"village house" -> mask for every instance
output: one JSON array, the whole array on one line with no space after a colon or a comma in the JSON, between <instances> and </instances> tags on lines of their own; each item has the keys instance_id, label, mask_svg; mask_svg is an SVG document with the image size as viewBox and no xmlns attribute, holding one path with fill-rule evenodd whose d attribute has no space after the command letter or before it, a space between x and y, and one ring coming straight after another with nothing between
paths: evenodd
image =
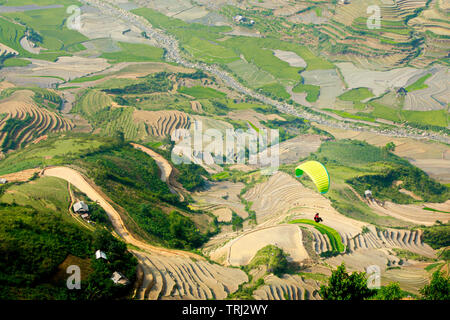
<instances>
[{"instance_id":1,"label":"village house","mask_svg":"<svg viewBox=\"0 0 450 320\"><path fill-rule=\"evenodd\" d=\"M89 208L87 204L82 201L78 201L80 202L76 202L73 206L73 211L76 213L87 213L89 212Z\"/></svg>"},{"instance_id":2,"label":"village house","mask_svg":"<svg viewBox=\"0 0 450 320\"><path fill-rule=\"evenodd\" d=\"M103 251L99 250L98 249L95 253L96 257L96 259L100 259L101 258L107 260L107 256L106 255Z\"/></svg>"},{"instance_id":3,"label":"village house","mask_svg":"<svg viewBox=\"0 0 450 320\"><path fill-rule=\"evenodd\" d=\"M5 184L9 182L4 178L0 178L0 184Z\"/></svg>"},{"instance_id":4,"label":"village house","mask_svg":"<svg viewBox=\"0 0 450 320\"><path fill-rule=\"evenodd\" d=\"M129 282L129 280L121 273L117 271L115 271L112 276L111 279L116 284L127 285Z\"/></svg>"}]
</instances>

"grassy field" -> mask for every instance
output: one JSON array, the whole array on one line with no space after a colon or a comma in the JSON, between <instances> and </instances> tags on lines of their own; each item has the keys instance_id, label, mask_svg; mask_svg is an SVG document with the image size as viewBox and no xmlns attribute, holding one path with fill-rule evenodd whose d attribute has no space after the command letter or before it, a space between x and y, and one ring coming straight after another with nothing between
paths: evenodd
<instances>
[{"instance_id":1,"label":"grassy field","mask_svg":"<svg viewBox=\"0 0 450 320\"><path fill-rule=\"evenodd\" d=\"M105 75L95 75L97 76L92 76L82 77L69 81L69 83L81 83L86 82L100 80L107 76Z\"/></svg>"},{"instance_id":2,"label":"grassy field","mask_svg":"<svg viewBox=\"0 0 450 320\"><path fill-rule=\"evenodd\" d=\"M255 65L251 63L246 62L242 60L238 60L227 64L227 67L235 74L236 74L239 79L250 87L255 88L268 84L274 83L276 81L274 76L266 71L262 70Z\"/></svg>"},{"instance_id":3,"label":"grassy field","mask_svg":"<svg viewBox=\"0 0 450 320\"><path fill-rule=\"evenodd\" d=\"M219 98L223 98L227 95L226 94L217 90L207 87L196 86L192 87L181 87L178 91L181 93L189 95L194 97L198 99L206 99Z\"/></svg>"},{"instance_id":4,"label":"grassy field","mask_svg":"<svg viewBox=\"0 0 450 320\"><path fill-rule=\"evenodd\" d=\"M118 44L122 50L118 52L111 52L103 53L100 57L107 59L109 63L130 62L159 62L163 61L164 51L163 49L143 44L136 44L120 42Z\"/></svg>"},{"instance_id":5,"label":"grassy field","mask_svg":"<svg viewBox=\"0 0 450 320\"><path fill-rule=\"evenodd\" d=\"M307 93L306 100L306 101L310 102L314 102L318 99L320 92L320 86L304 84L300 83L299 84L295 86L292 90L293 92L298 93L305 92Z\"/></svg>"},{"instance_id":6,"label":"grassy field","mask_svg":"<svg viewBox=\"0 0 450 320\"><path fill-rule=\"evenodd\" d=\"M70 199L68 191L68 186L66 181L52 177L43 177L28 183L10 186L7 191L0 199L1 202L10 204L15 203L21 206L30 206L39 211L67 212L70 205Z\"/></svg>"},{"instance_id":7,"label":"grassy field","mask_svg":"<svg viewBox=\"0 0 450 320\"><path fill-rule=\"evenodd\" d=\"M0 174L5 174L17 172L22 170L50 165L56 165L66 163L67 158L78 156L87 152L95 150L109 141L110 139L81 134L78 135L65 133L67 134L63 137L51 137L47 140L10 154L0 162Z\"/></svg>"},{"instance_id":8,"label":"grassy field","mask_svg":"<svg viewBox=\"0 0 450 320\"><path fill-rule=\"evenodd\" d=\"M335 110L326 108L322 110L324 110L335 113L336 114L342 117L351 119L367 121L371 122L375 122L375 118L372 117L368 115L367 116L361 113L362 114L355 114L340 110Z\"/></svg>"},{"instance_id":9,"label":"grassy field","mask_svg":"<svg viewBox=\"0 0 450 320\"><path fill-rule=\"evenodd\" d=\"M410 85L405 88L406 90L406 91L410 92L423 89L428 88L428 85L425 84L425 82L428 78L432 76L432 74L430 73L418 79L417 81Z\"/></svg>"},{"instance_id":10,"label":"grassy field","mask_svg":"<svg viewBox=\"0 0 450 320\"><path fill-rule=\"evenodd\" d=\"M112 102L111 98L105 93L101 91L93 90L86 90L81 96L78 100L72 111L76 113L80 113L89 119L92 115L108 106L110 106Z\"/></svg>"},{"instance_id":11,"label":"grassy field","mask_svg":"<svg viewBox=\"0 0 450 320\"><path fill-rule=\"evenodd\" d=\"M30 64L31 64L31 62L27 60L18 58L13 58L11 59L7 59L4 63L4 67L21 67L26 66Z\"/></svg>"},{"instance_id":12,"label":"grassy field","mask_svg":"<svg viewBox=\"0 0 450 320\"><path fill-rule=\"evenodd\" d=\"M64 0L57 3L54 1L48 1L49 4L60 4L64 7L42 10L36 10L21 12L16 12L2 13L0 17L0 42L14 49L19 52L20 56L48 60L55 60L58 56L71 55L71 53L86 49L81 43L89 39L78 32L67 28L66 23L67 15L66 8L71 5L79 5L78 1ZM19 43L20 39L24 36L26 27L30 27L42 37L42 41L39 45L48 50L44 50L39 54L32 54L24 50ZM7 5L20 5L21 1L9 1ZM21 24L17 24L13 23L14 20ZM41 3L41 1L32 3L34 4Z\"/></svg>"},{"instance_id":13,"label":"grassy field","mask_svg":"<svg viewBox=\"0 0 450 320\"><path fill-rule=\"evenodd\" d=\"M290 95L282 85L278 83L273 83L275 84L270 84L262 86L258 90L274 98L289 99Z\"/></svg>"},{"instance_id":14,"label":"grassy field","mask_svg":"<svg viewBox=\"0 0 450 320\"><path fill-rule=\"evenodd\" d=\"M342 242L341 238L338 232L332 228L327 226L308 219L297 219L289 222L289 223L294 224L306 224L311 225L321 233L327 236L330 242L332 249L337 252L341 252L345 251L345 246Z\"/></svg>"},{"instance_id":15,"label":"grassy field","mask_svg":"<svg viewBox=\"0 0 450 320\"><path fill-rule=\"evenodd\" d=\"M352 89L344 93L338 97L340 100L347 101L358 102L364 100L368 98L374 97L373 93L367 88L363 87L362 88L358 88Z\"/></svg>"},{"instance_id":16,"label":"grassy field","mask_svg":"<svg viewBox=\"0 0 450 320\"><path fill-rule=\"evenodd\" d=\"M372 117L376 118L380 118L396 122L400 122L405 121L425 125L430 125L443 127L447 127L449 122L448 116L448 112L445 110L417 111L405 110L401 110L389 107L374 101L369 103L369 105L373 110L366 114Z\"/></svg>"}]
</instances>

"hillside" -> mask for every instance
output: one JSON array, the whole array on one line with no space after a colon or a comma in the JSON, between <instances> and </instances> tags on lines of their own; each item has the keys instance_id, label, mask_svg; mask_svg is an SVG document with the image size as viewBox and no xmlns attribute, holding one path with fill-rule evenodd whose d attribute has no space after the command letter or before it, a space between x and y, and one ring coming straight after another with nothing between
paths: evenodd
<instances>
[{"instance_id":1,"label":"hillside","mask_svg":"<svg viewBox=\"0 0 450 320\"><path fill-rule=\"evenodd\" d=\"M324 284L332 288L335 277L344 277L343 262L362 293L373 265L380 271L381 288L370 291L377 300L393 290L412 299L428 299L427 291L443 286L427 285L437 280L435 271L448 271L450 203L449 41L448 2L441 0L347 0L332 1L244 0L240 1L140 0L0 0L0 240L0 300L318 300L326 298ZM82 270L81 290L70 291L65 284L70 265L78 265ZM295 168L308 161L319 161L325 169L307 170L297 178ZM316 188L316 173L327 188ZM108 258L95 257L97 249L103 251ZM323 221L313 221L317 213Z\"/></svg>"}]
</instances>

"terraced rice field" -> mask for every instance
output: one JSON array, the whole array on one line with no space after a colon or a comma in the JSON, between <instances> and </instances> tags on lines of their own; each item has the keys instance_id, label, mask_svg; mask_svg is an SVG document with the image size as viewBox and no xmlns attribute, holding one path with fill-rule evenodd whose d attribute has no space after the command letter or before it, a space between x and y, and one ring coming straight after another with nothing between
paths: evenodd
<instances>
[{"instance_id":1,"label":"terraced rice field","mask_svg":"<svg viewBox=\"0 0 450 320\"><path fill-rule=\"evenodd\" d=\"M331 205L329 200L320 194L313 190L305 187L296 179L284 172L277 172L268 179L267 181L257 185L243 195L246 200L253 203L251 209L256 211L257 220L260 224L266 221L268 225L272 220L275 221L288 215L295 215L296 218L303 218L312 219L315 213L319 212L321 216L326 217L323 224L327 225L339 232L345 232L355 235L361 231L362 227L367 224L346 217L337 212Z\"/></svg>"},{"instance_id":2,"label":"terraced rice field","mask_svg":"<svg viewBox=\"0 0 450 320\"><path fill-rule=\"evenodd\" d=\"M274 245L280 248L289 255L287 259L298 263L310 257L303 246L301 229L295 225L285 225L287 224L261 228L247 232L230 241L226 245L211 253L211 259L218 260L225 256L225 265L232 265L234 266L247 265L255 255L258 250L268 245Z\"/></svg>"},{"instance_id":3,"label":"terraced rice field","mask_svg":"<svg viewBox=\"0 0 450 320\"><path fill-rule=\"evenodd\" d=\"M450 81L450 76L446 67L434 67L426 71L432 74L425 82L426 88L409 92L405 97L404 110L411 110L422 111L446 109L448 104L450 103L449 85ZM412 79L412 83L418 77Z\"/></svg>"},{"instance_id":4,"label":"terraced rice field","mask_svg":"<svg viewBox=\"0 0 450 320\"><path fill-rule=\"evenodd\" d=\"M225 299L229 293L236 291L241 283L248 281L247 275L239 269L229 268L207 262L203 260L196 261L192 259L156 254L150 254L139 251L133 251L140 261L144 271L144 277L143 282L137 293L136 298L144 300L155 300L160 299L164 300L181 299L192 300L221 299Z\"/></svg>"},{"instance_id":5,"label":"terraced rice field","mask_svg":"<svg viewBox=\"0 0 450 320\"><path fill-rule=\"evenodd\" d=\"M191 120L189 116L185 113L180 111L171 110L165 111L150 111L134 110L133 117L135 122L144 122L147 128L147 133L154 136L163 137L170 135L177 129L189 129L191 124Z\"/></svg>"},{"instance_id":6,"label":"terraced rice field","mask_svg":"<svg viewBox=\"0 0 450 320\"><path fill-rule=\"evenodd\" d=\"M33 92L25 90L14 92L11 96L0 101L0 114L6 114L6 116L0 120L0 130L6 126L8 119L17 119L26 121L24 125L18 129L12 132L0 131L0 143L12 146L9 142L14 141L15 146L23 146L33 141L39 137L52 132L60 132L70 130L74 127L71 121L65 119L58 114L47 109L38 107L32 99Z\"/></svg>"},{"instance_id":7,"label":"terraced rice field","mask_svg":"<svg viewBox=\"0 0 450 320\"><path fill-rule=\"evenodd\" d=\"M296 275L290 275L286 274L281 278L271 274L264 277L265 284L253 292L253 295L256 300L321 300L318 291L321 287L317 281L310 279L304 279L303 277Z\"/></svg>"}]
</instances>

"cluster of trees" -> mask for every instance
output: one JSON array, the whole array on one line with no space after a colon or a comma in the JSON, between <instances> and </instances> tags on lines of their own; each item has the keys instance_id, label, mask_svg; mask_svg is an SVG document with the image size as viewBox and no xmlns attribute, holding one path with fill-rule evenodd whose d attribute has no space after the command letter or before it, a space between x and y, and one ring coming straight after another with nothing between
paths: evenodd
<instances>
[{"instance_id":1,"label":"cluster of trees","mask_svg":"<svg viewBox=\"0 0 450 320\"><path fill-rule=\"evenodd\" d=\"M189 164L185 164L181 163L183 164L178 164L174 165L179 172L177 179L183 186L186 190L190 191L194 191L202 188L205 184L205 180L202 176L208 177L209 173L201 166L193 163Z\"/></svg>"},{"instance_id":2,"label":"cluster of trees","mask_svg":"<svg viewBox=\"0 0 450 320\"><path fill-rule=\"evenodd\" d=\"M438 249L444 247L450 247L450 224L446 223L448 224L437 225L429 227L424 228L422 238L424 242L428 244L434 249Z\"/></svg>"},{"instance_id":3,"label":"cluster of trees","mask_svg":"<svg viewBox=\"0 0 450 320\"><path fill-rule=\"evenodd\" d=\"M286 121L276 119L274 120L269 120L261 123L265 126L272 129L279 129L279 134L280 142L287 140L296 136L300 134L305 133L311 128L311 125L305 120L301 118L290 116L286 116Z\"/></svg>"},{"instance_id":4,"label":"cluster of trees","mask_svg":"<svg viewBox=\"0 0 450 320\"><path fill-rule=\"evenodd\" d=\"M250 262L248 266L249 269L253 269L259 266L266 266L268 272L274 273L276 275L280 276L285 273L288 267L287 254L281 249L276 246L272 245L268 245L257 251L257 252Z\"/></svg>"},{"instance_id":5,"label":"cluster of trees","mask_svg":"<svg viewBox=\"0 0 450 320\"><path fill-rule=\"evenodd\" d=\"M321 285L319 293L323 300L364 300L368 299L375 300L399 300L409 295L401 289L398 283L391 283L379 289L372 289L367 286L366 274L363 272L354 272L350 274L346 271L345 265L341 264L336 270L334 270L326 285ZM429 284L420 289L421 298L425 300L450 300L450 278L437 270L433 275Z\"/></svg>"},{"instance_id":6,"label":"cluster of trees","mask_svg":"<svg viewBox=\"0 0 450 320\"><path fill-rule=\"evenodd\" d=\"M17 145L21 138L18 134L21 130L32 123L33 119L30 115L27 114L26 118L22 120L17 118L9 118L6 122L1 131L6 133L6 136L3 141L1 146L4 151L16 149ZM22 135L25 133L23 130Z\"/></svg>"},{"instance_id":7,"label":"cluster of trees","mask_svg":"<svg viewBox=\"0 0 450 320\"><path fill-rule=\"evenodd\" d=\"M103 89L104 92L114 94L139 94L159 92L166 92L172 89L172 83L168 78L169 74L165 72L158 73L152 74L144 77L144 81L135 84L124 86L126 87L121 88Z\"/></svg>"},{"instance_id":8,"label":"cluster of trees","mask_svg":"<svg viewBox=\"0 0 450 320\"><path fill-rule=\"evenodd\" d=\"M139 226L151 239L169 247L191 249L198 247L207 239L207 235L201 233L191 219L174 211L169 214L165 213L160 207L171 205L177 206L181 209L186 209L186 204L179 202L177 195L171 193L166 183L159 180L158 168L154 160L144 153L125 144L120 144L100 152L95 152L76 160L76 164L87 169L91 178L105 191L112 201L125 209ZM186 176L186 187L195 189L200 183L197 179L187 180L200 175L197 171L204 173L198 167L188 173L190 167L186 167L183 172Z\"/></svg>"},{"instance_id":9,"label":"cluster of trees","mask_svg":"<svg viewBox=\"0 0 450 320\"><path fill-rule=\"evenodd\" d=\"M207 236L201 233L192 221L188 218L175 211L173 211L167 214L154 205L147 204L145 205L141 205L140 211L135 219L144 230L153 235L159 238L167 245L174 248L193 249L199 247L207 240Z\"/></svg>"},{"instance_id":10,"label":"cluster of trees","mask_svg":"<svg viewBox=\"0 0 450 320\"><path fill-rule=\"evenodd\" d=\"M447 200L450 196L450 191L448 187L435 181L420 169L410 165L396 165L382 173L366 175L353 178L345 181L353 186L362 195L366 189L370 189L375 197L382 200L391 200L394 202L404 204L410 203L414 200L407 195L399 192L399 187L393 186L394 181L402 181L401 188L409 190L422 197L423 201L434 202L442 202Z\"/></svg>"},{"instance_id":11,"label":"cluster of trees","mask_svg":"<svg viewBox=\"0 0 450 320\"><path fill-rule=\"evenodd\" d=\"M115 286L111 278L113 271L121 271L130 281L134 281L137 260L127 251L125 244L112 236L107 230L99 229L92 233L71 222L54 212L50 213L37 211L31 208L0 203L0 237L3 243L0 247L0 299L103 299L117 298L127 294L131 286ZM81 283L81 290L69 290L66 285L66 279L55 279L58 268L69 255L74 256L89 262L93 270ZM94 252L98 249L105 251L108 257L108 261L96 261Z\"/></svg>"}]
</instances>

